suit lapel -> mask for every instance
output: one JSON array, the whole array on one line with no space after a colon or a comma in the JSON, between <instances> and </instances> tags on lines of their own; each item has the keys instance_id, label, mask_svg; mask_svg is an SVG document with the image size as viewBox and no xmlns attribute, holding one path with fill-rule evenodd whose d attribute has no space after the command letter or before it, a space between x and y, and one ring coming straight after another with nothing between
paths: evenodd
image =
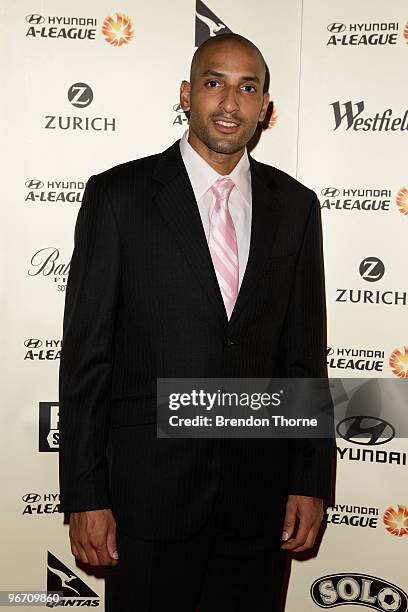
<instances>
[{"instance_id":1,"label":"suit lapel","mask_svg":"<svg viewBox=\"0 0 408 612\"><path fill-rule=\"evenodd\" d=\"M277 188L266 174L261 164L250 156L252 193L252 215L250 245L248 260L238 297L229 322L230 327L234 326L244 310L245 306L255 293L257 283L269 262L272 256L274 240L283 213L283 204L276 194Z\"/></svg>"},{"instance_id":2,"label":"suit lapel","mask_svg":"<svg viewBox=\"0 0 408 612\"><path fill-rule=\"evenodd\" d=\"M179 246L184 253L197 279L202 286L214 308L226 325L228 320L224 304L213 265L195 196L182 159L179 147L179 140L169 148L163 152L157 165L153 178L160 183L154 197L156 203L166 223L172 232Z\"/></svg>"},{"instance_id":3,"label":"suit lapel","mask_svg":"<svg viewBox=\"0 0 408 612\"><path fill-rule=\"evenodd\" d=\"M252 217L249 256L239 293L230 320L228 320L221 292L218 284L200 215L191 184L180 153L179 140L160 155L153 177L157 183L157 188L153 196L156 204L165 221L175 238L212 305L226 326L233 328L243 313L246 304L255 292L256 285L271 257L274 239L281 218L283 204L276 195L276 187L270 180L259 163L250 156L252 192Z\"/></svg>"}]
</instances>

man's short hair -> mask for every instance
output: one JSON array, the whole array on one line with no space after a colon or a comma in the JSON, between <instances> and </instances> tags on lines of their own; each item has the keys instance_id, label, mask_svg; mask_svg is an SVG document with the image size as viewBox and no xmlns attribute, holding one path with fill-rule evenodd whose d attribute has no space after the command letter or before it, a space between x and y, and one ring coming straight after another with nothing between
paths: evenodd
<instances>
[{"instance_id":1,"label":"man's short hair","mask_svg":"<svg viewBox=\"0 0 408 612\"><path fill-rule=\"evenodd\" d=\"M264 93L268 89L266 88L268 69L264 57L256 45L251 41L240 34L232 33L227 33L212 37L211 37L204 41L196 50L191 61L190 74L190 83L193 83L195 77L196 67L203 52L209 48L214 47L225 42L235 42L249 49L259 57L264 68L265 74Z\"/></svg>"}]
</instances>

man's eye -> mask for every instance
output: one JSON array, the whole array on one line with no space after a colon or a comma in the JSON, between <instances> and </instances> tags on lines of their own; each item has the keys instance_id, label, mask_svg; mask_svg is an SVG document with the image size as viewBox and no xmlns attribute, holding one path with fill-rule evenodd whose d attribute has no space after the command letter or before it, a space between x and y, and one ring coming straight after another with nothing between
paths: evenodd
<instances>
[{"instance_id":1,"label":"man's eye","mask_svg":"<svg viewBox=\"0 0 408 612\"><path fill-rule=\"evenodd\" d=\"M256 91L256 88L252 85L245 85L242 87L246 90L245 91L251 92L252 91Z\"/></svg>"},{"instance_id":2,"label":"man's eye","mask_svg":"<svg viewBox=\"0 0 408 612\"><path fill-rule=\"evenodd\" d=\"M217 87L215 86L219 85L218 81L214 80L213 80L206 82L206 85L212 88Z\"/></svg>"}]
</instances>

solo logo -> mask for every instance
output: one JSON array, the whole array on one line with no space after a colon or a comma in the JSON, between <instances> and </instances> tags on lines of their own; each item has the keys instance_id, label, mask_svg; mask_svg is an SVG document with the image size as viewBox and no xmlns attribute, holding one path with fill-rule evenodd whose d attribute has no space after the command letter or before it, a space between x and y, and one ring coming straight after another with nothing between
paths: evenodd
<instances>
[{"instance_id":1,"label":"solo logo","mask_svg":"<svg viewBox=\"0 0 408 612\"><path fill-rule=\"evenodd\" d=\"M364 574L352 573L347 574L342 573L324 576L315 580L311 587L310 593L313 600L319 607L328 608L343 605L351 605L366 606L378 611L397 612L406 612L408 607L408 598L406 593L397 586L380 578Z\"/></svg>"}]
</instances>

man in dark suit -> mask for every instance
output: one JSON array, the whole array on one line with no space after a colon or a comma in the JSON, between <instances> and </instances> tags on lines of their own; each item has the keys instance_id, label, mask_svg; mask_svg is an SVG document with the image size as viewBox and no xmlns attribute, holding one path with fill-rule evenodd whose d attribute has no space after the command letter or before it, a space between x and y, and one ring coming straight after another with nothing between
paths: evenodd
<instances>
[{"instance_id":1,"label":"man in dark suit","mask_svg":"<svg viewBox=\"0 0 408 612\"><path fill-rule=\"evenodd\" d=\"M247 39L231 33L207 40L194 54L189 82L181 83L181 106L190 116L188 133L162 153L120 165L89 179L75 229L75 243L66 295L60 375L60 511L70 513L71 552L86 564L106 566L106 610L118 612L172 609L203 612L276 609L284 551L302 551L312 548L323 516L323 500L330 496L333 450L331 440L223 439L156 439L156 381L158 377L325 377L326 320L320 209L316 194L282 171L254 160L245 148L268 109L269 96L264 87L267 66L259 50Z\"/></svg>"}]
</instances>

